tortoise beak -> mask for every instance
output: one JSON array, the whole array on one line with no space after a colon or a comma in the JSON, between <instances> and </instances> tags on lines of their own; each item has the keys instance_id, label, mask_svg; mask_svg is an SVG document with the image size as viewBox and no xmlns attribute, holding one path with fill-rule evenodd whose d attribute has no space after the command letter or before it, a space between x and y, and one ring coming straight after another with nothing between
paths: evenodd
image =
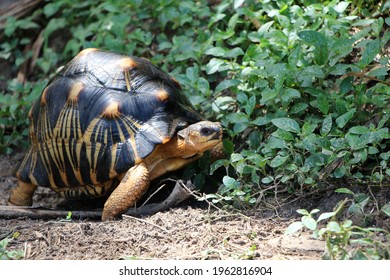
<instances>
[{"instance_id":1,"label":"tortoise beak","mask_svg":"<svg viewBox=\"0 0 390 280\"><path fill-rule=\"evenodd\" d=\"M217 124L213 127L214 133L214 134L212 138L210 139L213 140L218 140L222 139L222 134L223 132L221 124L219 122L217 122L213 124Z\"/></svg>"}]
</instances>

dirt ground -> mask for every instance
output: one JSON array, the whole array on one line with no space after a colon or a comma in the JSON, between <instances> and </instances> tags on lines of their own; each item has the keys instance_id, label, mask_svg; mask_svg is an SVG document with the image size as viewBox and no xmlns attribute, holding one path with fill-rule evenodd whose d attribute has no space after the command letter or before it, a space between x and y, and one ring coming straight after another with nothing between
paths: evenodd
<instances>
[{"instance_id":1,"label":"dirt ground","mask_svg":"<svg viewBox=\"0 0 390 280\"><path fill-rule=\"evenodd\" d=\"M304 232L297 236L285 236L284 232L288 225L300 219L295 210L299 208L313 209L317 207L324 211L330 211L341 198L322 194L323 197L313 199L309 197L295 203L290 203L278 209L264 208L241 212L218 209L205 202L201 202L194 198L189 199L172 209L151 216L138 218L129 216L117 221L101 222L96 220L76 219L65 222L65 218L53 220L36 220L22 217L15 219L0 219L0 240L17 232L20 235L9 243L7 251L20 250L24 252L24 259L71 259L75 260L88 259L207 259L321 259L324 251L325 242L312 239L310 233ZM12 175L24 154L17 154L11 157L0 156L0 205L6 205L11 188L15 186L16 180ZM50 190L39 188L34 197L34 205L57 209L72 210L72 207Z\"/></svg>"}]
</instances>

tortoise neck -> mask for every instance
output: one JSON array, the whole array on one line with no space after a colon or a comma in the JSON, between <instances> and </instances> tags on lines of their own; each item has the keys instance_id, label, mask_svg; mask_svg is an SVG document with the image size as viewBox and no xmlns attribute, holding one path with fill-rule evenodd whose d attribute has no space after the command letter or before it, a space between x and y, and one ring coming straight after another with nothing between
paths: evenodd
<instances>
[{"instance_id":1,"label":"tortoise neck","mask_svg":"<svg viewBox=\"0 0 390 280\"><path fill-rule=\"evenodd\" d=\"M147 161L152 162L156 161L156 160L172 158L188 158L198 153L189 148L185 141L176 136L174 136L171 140L164 144L157 145L155 149L152 153L152 154L147 157Z\"/></svg>"}]
</instances>

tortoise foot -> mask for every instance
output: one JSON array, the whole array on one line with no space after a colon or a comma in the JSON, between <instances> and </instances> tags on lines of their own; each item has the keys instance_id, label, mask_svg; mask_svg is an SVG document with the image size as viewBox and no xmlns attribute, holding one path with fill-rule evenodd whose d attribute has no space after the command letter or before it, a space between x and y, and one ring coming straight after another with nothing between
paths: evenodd
<instances>
[{"instance_id":1,"label":"tortoise foot","mask_svg":"<svg viewBox=\"0 0 390 280\"><path fill-rule=\"evenodd\" d=\"M11 194L8 203L9 205L18 206L31 206L32 204L32 197L37 187L38 186L36 186L32 184L23 182L19 180L18 183L17 187L11 191Z\"/></svg>"},{"instance_id":2,"label":"tortoise foot","mask_svg":"<svg viewBox=\"0 0 390 280\"><path fill-rule=\"evenodd\" d=\"M149 186L149 171L144 163L140 163L139 165L134 166L128 170L118 187L114 190L105 203L102 215L102 221L112 220L121 214L125 212L133 205L139 200L146 191Z\"/></svg>"}]
</instances>

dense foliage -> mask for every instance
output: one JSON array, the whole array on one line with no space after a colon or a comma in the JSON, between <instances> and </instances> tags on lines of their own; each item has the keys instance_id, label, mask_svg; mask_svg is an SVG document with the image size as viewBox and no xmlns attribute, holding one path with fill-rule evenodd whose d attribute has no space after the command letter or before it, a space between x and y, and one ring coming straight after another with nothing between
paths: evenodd
<instances>
[{"instance_id":1,"label":"dense foliage","mask_svg":"<svg viewBox=\"0 0 390 280\"><path fill-rule=\"evenodd\" d=\"M83 1L59 0L45 2L29 16L22 19L7 18L0 44L0 57L11 63L13 78L24 64L31 64L28 82L22 83L15 78L7 81L6 95L0 95L0 149L7 154L25 142L27 134L27 112L32 101L40 92L57 67L66 62L83 48L94 47L145 57L177 78L191 101L206 117L221 121L226 132L224 144L228 157L212 164L211 173L224 166L227 171L215 200L233 200L236 205L253 205L265 190L285 186L291 191L318 186L324 180L343 178L383 185L390 174L390 138L389 129L390 107L389 51L390 1L369 1L262 0L208 1L176 0ZM204 168L193 180L201 186L210 170ZM34 48L40 40L42 45L38 54Z\"/></svg>"}]
</instances>

